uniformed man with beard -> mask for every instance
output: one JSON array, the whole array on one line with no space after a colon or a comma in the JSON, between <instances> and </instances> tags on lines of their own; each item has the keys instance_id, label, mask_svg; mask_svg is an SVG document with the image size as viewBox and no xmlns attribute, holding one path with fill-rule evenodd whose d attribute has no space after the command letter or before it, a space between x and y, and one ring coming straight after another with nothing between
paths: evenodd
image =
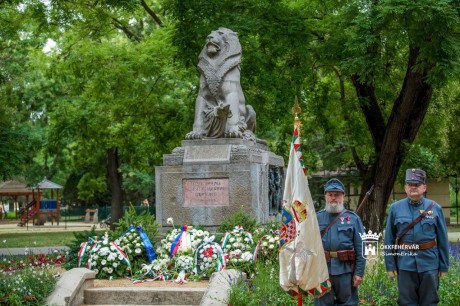
<instances>
[{"instance_id":1,"label":"uniformed man with beard","mask_svg":"<svg viewBox=\"0 0 460 306\"><path fill-rule=\"evenodd\" d=\"M439 277L447 274L449 265L448 238L444 216L441 206L433 201L424 197L427 188L426 183L426 172L420 169L406 169L405 190L407 197L392 204L387 219L384 243L386 248L385 255L385 263L389 276L393 279L397 278L399 295L398 300L398 305L418 306L427 305L437 305L439 301L438 293Z\"/></svg>"},{"instance_id":2,"label":"uniformed man with beard","mask_svg":"<svg viewBox=\"0 0 460 306\"><path fill-rule=\"evenodd\" d=\"M332 290L320 298L314 300L315 306L358 305L359 301L358 294L358 287L362 281L364 273L366 261L362 254L362 240L360 234L364 234L364 228L361 219L353 212L349 211L344 208L345 191L343 184L339 179L333 178L326 183L324 189L326 205L325 209L318 212L317 216L322 238L330 279L332 286Z\"/></svg>"}]
</instances>

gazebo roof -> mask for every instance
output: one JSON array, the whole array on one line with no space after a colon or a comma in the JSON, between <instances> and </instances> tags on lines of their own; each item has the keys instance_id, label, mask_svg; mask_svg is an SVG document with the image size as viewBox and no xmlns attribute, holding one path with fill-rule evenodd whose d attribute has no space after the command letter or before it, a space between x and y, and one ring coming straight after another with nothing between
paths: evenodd
<instances>
[{"instance_id":1,"label":"gazebo roof","mask_svg":"<svg viewBox=\"0 0 460 306\"><path fill-rule=\"evenodd\" d=\"M0 196L8 196L27 195L32 194L33 192L31 188L27 187L27 185L16 180L9 180L11 181L6 181L0 184Z\"/></svg>"},{"instance_id":2,"label":"gazebo roof","mask_svg":"<svg viewBox=\"0 0 460 306\"><path fill-rule=\"evenodd\" d=\"M64 187L62 186L51 181L50 181L45 177L41 182L37 184L36 188L41 189L61 189Z\"/></svg>"}]
</instances>

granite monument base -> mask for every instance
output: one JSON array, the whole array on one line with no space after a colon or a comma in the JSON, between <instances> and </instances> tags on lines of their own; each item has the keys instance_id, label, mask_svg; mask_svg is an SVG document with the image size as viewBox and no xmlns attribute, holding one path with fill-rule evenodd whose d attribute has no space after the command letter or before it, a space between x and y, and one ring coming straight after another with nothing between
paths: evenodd
<instances>
[{"instance_id":1,"label":"granite monument base","mask_svg":"<svg viewBox=\"0 0 460 306\"><path fill-rule=\"evenodd\" d=\"M186 224L200 225L206 228L217 228L225 218L241 210L254 216L260 224L265 224L270 221L271 216L278 215L281 210L282 189L284 162L283 158L268 150L265 143L254 142L241 139L221 139L184 140L181 147L175 148L172 153L163 156L163 166L156 166L156 215L157 221L164 229L170 226L167 222L167 218L173 218L175 226Z\"/></svg>"}]
</instances>

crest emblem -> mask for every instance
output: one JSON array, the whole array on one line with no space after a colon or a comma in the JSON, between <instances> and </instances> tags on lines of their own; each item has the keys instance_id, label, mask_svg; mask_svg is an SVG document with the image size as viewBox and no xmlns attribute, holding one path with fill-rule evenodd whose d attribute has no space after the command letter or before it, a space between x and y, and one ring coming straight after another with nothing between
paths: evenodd
<instances>
[{"instance_id":1,"label":"crest emblem","mask_svg":"<svg viewBox=\"0 0 460 306\"><path fill-rule=\"evenodd\" d=\"M373 233L370 229L366 235L366 233L360 234L360 235L362 239L362 255L365 259L370 260L378 260L379 240L381 234Z\"/></svg>"}]
</instances>

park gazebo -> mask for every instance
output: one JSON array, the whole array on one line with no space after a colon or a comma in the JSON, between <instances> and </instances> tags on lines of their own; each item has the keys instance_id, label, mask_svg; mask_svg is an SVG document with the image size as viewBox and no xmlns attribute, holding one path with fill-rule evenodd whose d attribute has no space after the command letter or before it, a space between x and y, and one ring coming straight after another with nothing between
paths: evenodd
<instances>
[{"instance_id":1,"label":"park gazebo","mask_svg":"<svg viewBox=\"0 0 460 306\"><path fill-rule=\"evenodd\" d=\"M18 198L22 196L26 197L26 203L28 203L34 199L34 195L35 191L26 185L26 184L16 180L11 180L0 183L0 197L3 202L3 197L9 197L13 199L14 210L17 212L19 209L19 205Z\"/></svg>"},{"instance_id":2,"label":"park gazebo","mask_svg":"<svg viewBox=\"0 0 460 306\"><path fill-rule=\"evenodd\" d=\"M57 225L59 225L60 213L60 207L59 190L63 188L62 186L53 182L49 180L45 177L35 188L37 191L37 200L36 207L38 207L37 212L37 218L40 225L40 218L41 210L46 210L47 214L50 214L52 218L55 218ZM51 194L52 200L41 200L41 195L44 190L51 190Z\"/></svg>"}]
</instances>

